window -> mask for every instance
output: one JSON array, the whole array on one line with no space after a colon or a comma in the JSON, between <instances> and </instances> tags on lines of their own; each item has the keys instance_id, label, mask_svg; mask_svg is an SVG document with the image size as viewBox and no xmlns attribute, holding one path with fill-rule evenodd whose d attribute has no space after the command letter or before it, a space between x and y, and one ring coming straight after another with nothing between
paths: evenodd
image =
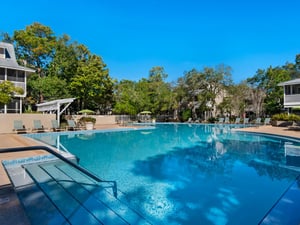
<instances>
[{"instance_id":1,"label":"window","mask_svg":"<svg viewBox=\"0 0 300 225\"><path fill-rule=\"evenodd\" d=\"M288 85L283 87L285 87L285 93L286 95L290 95L291 93L291 87L292 86Z\"/></svg>"},{"instance_id":2,"label":"window","mask_svg":"<svg viewBox=\"0 0 300 225\"><path fill-rule=\"evenodd\" d=\"M16 76L16 70L8 69L7 70L7 80L12 81L16 81L17 77Z\"/></svg>"},{"instance_id":3,"label":"window","mask_svg":"<svg viewBox=\"0 0 300 225\"><path fill-rule=\"evenodd\" d=\"M298 85L293 85L292 88L292 94L300 94L300 84L296 84Z\"/></svg>"},{"instance_id":4,"label":"window","mask_svg":"<svg viewBox=\"0 0 300 225\"><path fill-rule=\"evenodd\" d=\"M7 113L16 113L20 112L19 106L20 102L20 101L19 99L12 99L12 100L11 102L7 104Z\"/></svg>"},{"instance_id":5,"label":"window","mask_svg":"<svg viewBox=\"0 0 300 225\"><path fill-rule=\"evenodd\" d=\"M5 80L5 69L4 68L0 68L0 80Z\"/></svg>"},{"instance_id":6,"label":"window","mask_svg":"<svg viewBox=\"0 0 300 225\"><path fill-rule=\"evenodd\" d=\"M5 57L6 59L10 59L11 58L9 53L7 49L5 49Z\"/></svg>"},{"instance_id":7,"label":"window","mask_svg":"<svg viewBox=\"0 0 300 225\"><path fill-rule=\"evenodd\" d=\"M25 82L25 71L23 71L19 70L18 72L17 70L17 81L21 82Z\"/></svg>"}]
</instances>

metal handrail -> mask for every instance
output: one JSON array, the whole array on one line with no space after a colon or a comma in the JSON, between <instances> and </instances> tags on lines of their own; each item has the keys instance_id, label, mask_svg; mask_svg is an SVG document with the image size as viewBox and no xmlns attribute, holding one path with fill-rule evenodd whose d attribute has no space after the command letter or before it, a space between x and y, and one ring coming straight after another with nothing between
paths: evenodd
<instances>
[{"instance_id":1,"label":"metal handrail","mask_svg":"<svg viewBox=\"0 0 300 225\"><path fill-rule=\"evenodd\" d=\"M0 149L0 153L4 153L19 152L35 150L44 150L55 156L63 161L68 164L80 171L86 175L90 177L98 182L104 182L113 183L113 192L115 197L117 197L117 186L116 181L106 181L101 179L92 173L80 166L71 161L52 149L46 146L26 146L28 147L24 147L8 148Z\"/></svg>"}]
</instances>

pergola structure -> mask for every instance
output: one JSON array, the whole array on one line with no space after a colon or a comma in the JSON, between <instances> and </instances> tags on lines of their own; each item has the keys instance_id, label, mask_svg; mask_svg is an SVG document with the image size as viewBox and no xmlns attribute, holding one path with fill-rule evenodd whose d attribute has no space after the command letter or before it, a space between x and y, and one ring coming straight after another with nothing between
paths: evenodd
<instances>
[{"instance_id":1,"label":"pergola structure","mask_svg":"<svg viewBox=\"0 0 300 225\"><path fill-rule=\"evenodd\" d=\"M75 99L76 98L68 98L64 99L60 99L47 102L43 103L37 104L37 111L45 113L49 113L51 114L56 113L58 124L60 124L60 116L69 106ZM61 108L62 107L64 108Z\"/></svg>"}]
</instances>

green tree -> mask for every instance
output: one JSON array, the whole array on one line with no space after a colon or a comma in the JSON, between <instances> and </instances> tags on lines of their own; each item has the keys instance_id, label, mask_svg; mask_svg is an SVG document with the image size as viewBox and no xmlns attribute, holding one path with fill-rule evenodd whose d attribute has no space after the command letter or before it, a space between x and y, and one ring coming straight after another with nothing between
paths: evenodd
<instances>
[{"instance_id":1,"label":"green tree","mask_svg":"<svg viewBox=\"0 0 300 225\"><path fill-rule=\"evenodd\" d=\"M53 32L50 27L43 25L39 23L34 23L28 26L23 30L15 31L13 38L16 43L16 54L19 64L28 66L36 69L36 73L41 77L46 76L46 70L48 65L51 61L53 57L54 52L54 48L56 44L56 38ZM39 97L38 102L44 102L44 97L41 89L39 92ZM30 97L31 90L29 85L28 92ZM29 76L28 81L32 78Z\"/></svg>"},{"instance_id":2,"label":"green tree","mask_svg":"<svg viewBox=\"0 0 300 225\"><path fill-rule=\"evenodd\" d=\"M295 68L296 74L295 78L299 78L300 76L300 54L297 54L295 60Z\"/></svg>"},{"instance_id":3,"label":"green tree","mask_svg":"<svg viewBox=\"0 0 300 225\"><path fill-rule=\"evenodd\" d=\"M200 98L205 96L203 94L202 96L203 89L203 85L202 85L204 77L203 74L195 69L191 69L193 70L186 72L183 78L179 78L178 82L179 86L179 89L177 89L177 94L178 100L180 103L180 111L183 113L188 114L185 112L189 110L191 111L191 115L194 119L198 117L196 113L196 110L200 107L201 103L206 103L207 101L203 99L204 101L199 102Z\"/></svg>"},{"instance_id":4,"label":"green tree","mask_svg":"<svg viewBox=\"0 0 300 225\"><path fill-rule=\"evenodd\" d=\"M72 94L79 100L79 109L91 107L94 109L95 103L99 102L101 99L105 99L105 103L112 99L113 83L112 79L109 77L108 70L102 60L99 56L89 54L88 50L82 46L83 53L84 53L80 59L77 70L76 74L71 80L70 86Z\"/></svg>"},{"instance_id":5,"label":"green tree","mask_svg":"<svg viewBox=\"0 0 300 225\"><path fill-rule=\"evenodd\" d=\"M70 37L66 35L63 35L63 37L59 38L55 47L54 54L52 61L49 63L47 71L47 75L53 76L57 76L59 78L64 80L69 84L73 76L76 74L79 60L80 60L80 56L77 50L80 47L75 43L69 43L70 41Z\"/></svg>"},{"instance_id":6,"label":"green tree","mask_svg":"<svg viewBox=\"0 0 300 225\"><path fill-rule=\"evenodd\" d=\"M137 86L136 82L128 80L121 80L120 82L115 85L115 96L114 94L116 104L115 104L113 112L119 114L123 114L136 115L138 112L137 104L138 102L139 96L136 90L136 86Z\"/></svg>"},{"instance_id":7,"label":"green tree","mask_svg":"<svg viewBox=\"0 0 300 225\"><path fill-rule=\"evenodd\" d=\"M150 69L149 74L148 82L149 86L147 89L148 89L148 93L150 100L150 105L145 109L149 110L156 115L163 113L168 113L172 106L172 96L170 84L166 83L165 80L168 76L163 67L157 66Z\"/></svg>"},{"instance_id":8,"label":"green tree","mask_svg":"<svg viewBox=\"0 0 300 225\"><path fill-rule=\"evenodd\" d=\"M201 71L194 69L185 73L184 76L178 79L178 84L175 90L176 92L176 96L181 112L185 111L186 109L190 109L192 113L192 116L194 119L199 117L199 115L206 118L207 112L209 115L212 111L215 114L216 100L224 91L226 87L232 84L231 75L231 68L221 65L214 68L206 67ZM215 116L214 114L209 116Z\"/></svg>"},{"instance_id":9,"label":"green tree","mask_svg":"<svg viewBox=\"0 0 300 225\"><path fill-rule=\"evenodd\" d=\"M146 110L152 112L152 115L165 114L169 114L169 112L173 110L173 102L174 98L170 84L164 81L167 77L163 67L156 66L150 69L148 79L143 78L137 82L127 81L129 80L123 80L116 85L115 96L116 103L114 108L114 112L121 114L122 113L129 114L133 115Z\"/></svg>"},{"instance_id":10,"label":"green tree","mask_svg":"<svg viewBox=\"0 0 300 225\"><path fill-rule=\"evenodd\" d=\"M50 76L40 77L36 74L35 74L31 76L31 78L28 83L28 87L30 87L31 92L31 99L32 103L38 102L41 91L43 93L43 97L48 100L52 100L70 97L67 86L67 82L66 81L61 79L56 76Z\"/></svg>"},{"instance_id":11,"label":"green tree","mask_svg":"<svg viewBox=\"0 0 300 225\"><path fill-rule=\"evenodd\" d=\"M263 110L263 104L266 97L266 88L268 81L266 74L266 70L258 69L256 73L253 77L247 79L247 83L249 86L251 90L249 96L249 103L251 103L251 108L254 112L256 117L262 116ZM250 109L249 106L248 109Z\"/></svg>"},{"instance_id":12,"label":"green tree","mask_svg":"<svg viewBox=\"0 0 300 225\"><path fill-rule=\"evenodd\" d=\"M11 43L12 45L14 41L13 38L6 32L2 32L4 33L1 33L2 38L2 42Z\"/></svg>"},{"instance_id":13,"label":"green tree","mask_svg":"<svg viewBox=\"0 0 300 225\"><path fill-rule=\"evenodd\" d=\"M221 104L225 106L224 107L223 111L229 113L230 115L234 115L239 117L243 117L244 114L247 109L248 105L247 105L249 97L250 91L251 90L245 81L244 81L239 84L235 85L231 85L226 88L226 98L224 98L225 102Z\"/></svg>"},{"instance_id":14,"label":"green tree","mask_svg":"<svg viewBox=\"0 0 300 225\"><path fill-rule=\"evenodd\" d=\"M212 109L214 109L217 103L216 101L218 96L224 96L225 94L226 87L230 86L232 83L231 72L231 68L227 66L221 65L220 65L215 68L216 69L212 68L206 67L203 72L204 79L202 81L203 92L201 94L207 96L207 99L210 104ZM214 113L213 116L217 116ZM215 109L213 112L216 113Z\"/></svg>"},{"instance_id":15,"label":"green tree","mask_svg":"<svg viewBox=\"0 0 300 225\"><path fill-rule=\"evenodd\" d=\"M266 84L266 97L264 102L265 104L265 108L266 112L268 115L272 115L276 113L279 113L283 108L283 88L277 85L281 82L287 81L291 79L291 74L286 70L280 67L273 68L271 66L266 72L266 76L268 81Z\"/></svg>"},{"instance_id":16,"label":"green tree","mask_svg":"<svg viewBox=\"0 0 300 225\"><path fill-rule=\"evenodd\" d=\"M252 92L251 99L253 107L255 110L256 116L262 116L263 113L270 115L280 112L283 107L283 92L282 87L277 86L280 83L291 79L291 73L283 67L278 67L274 68L270 67L266 70L259 69L253 77L247 79L247 82L251 88Z\"/></svg>"},{"instance_id":17,"label":"green tree","mask_svg":"<svg viewBox=\"0 0 300 225\"><path fill-rule=\"evenodd\" d=\"M15 31L13 38L16 43L16 53L20 63L23 64L24 60L28 64L26 65L32 67L37 68L39 74L41 75L42 71L48 64L51 60L53 56L54 50L56 43L56 38L53 32L50 27L35 22L31 25L27 26L24 30Z\"/></svg>"},{"instance_id":18,"label":"green tree","mask_svg":"<svg viewBox=\"0 0 300 225\"><path fill-rule=\"evenodd\" d=\"M8 81L2 81L4 82L0 82L0 104L8 104L12 99L15 94L23 94L24 92L24 90L22 88L14 86L14 84L12 82Z\"/></svg>"}]
</instances>

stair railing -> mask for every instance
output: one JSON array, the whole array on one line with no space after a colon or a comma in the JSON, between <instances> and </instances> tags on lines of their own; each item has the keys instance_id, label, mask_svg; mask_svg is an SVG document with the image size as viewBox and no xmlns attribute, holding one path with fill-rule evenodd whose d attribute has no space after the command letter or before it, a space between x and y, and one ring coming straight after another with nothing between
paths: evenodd
<instances>
[{"instance_id":1,"label":"stair railing","mask_svg":"<svg viewBox=\"0 0 300 225\"><path fill-rule=\"evenodd\" d=\"M68 159L63 156L54 150L46 146L26 146L26 147L6 148L4 148L0 149L0 153L1 153L22 152L27 151L44 150L60 159L69 165L75 168L91 178L98 182L112 183L113 185L112 189L113 191L114 197L118 198L117 197L117 185L116 181L107 181L100 179L100 178L84 168L80 166Z\"/></svg>"}]
</instances>

